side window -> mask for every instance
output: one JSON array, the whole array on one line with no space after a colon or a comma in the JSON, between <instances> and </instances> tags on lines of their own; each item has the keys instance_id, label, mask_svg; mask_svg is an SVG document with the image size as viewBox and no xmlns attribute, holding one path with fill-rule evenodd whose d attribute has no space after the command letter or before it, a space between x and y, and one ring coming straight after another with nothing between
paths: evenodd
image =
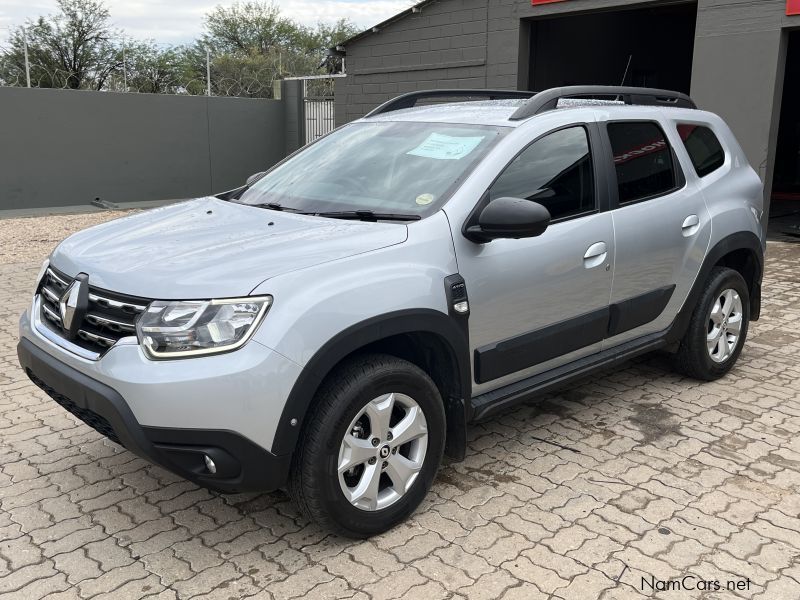
<instances>
[{"instance_id":1,"label":"side window","mask_svg":"<svg viewBox=\"0 0 800 600\"><path fill-rule=\"evenodd\" d=\"M721 167L725 161L725 153L718 139L710 128L703 126L691 124L680 124L676 127L699 177L704 177Z\"/></svg>"},{"instance_id":2,"label":"side window","mask_svg":"<svg viewBox=\"0 0 800 600\"><path fill-rule=\"evenodd\" d=\"M676 180L672 157L671 148L659 126L650 122L610 122L607 126L613 153L617 179L620 205L666 193L674 189Z\"/></svg>"},{"instance_id":3,"label":"side window","mask_svg":"<svg viewBox=\"0 0 800 600\"><path fill-rule=\"evenodd\" d=\"M538 202L548 208L553 220L573 216L595 210L594 176L587 132L581 125L553 132L533 143L511 162L489 190L490 200L505 197L523 198Z\"/></svg>"}]
</instances>

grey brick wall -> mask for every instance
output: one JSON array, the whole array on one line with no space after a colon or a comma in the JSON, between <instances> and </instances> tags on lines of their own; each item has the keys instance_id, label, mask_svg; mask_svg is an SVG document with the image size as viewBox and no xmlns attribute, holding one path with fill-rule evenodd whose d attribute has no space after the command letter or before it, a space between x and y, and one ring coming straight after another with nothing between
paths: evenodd
<instances>
[{"instance_id":1,"label":"grey brick wall","mask_svg":"<svg viewBox=\"0 0 800 600\"><path fill-rule=\"evenodd\" d=\"M403 93L423 88L484 88L487 84L487 57L489 42L486 0L441 0L423 8L421 13L410 15L377 33L358 40L347 48L347 78L336 83L337 123L346 122L359 117L387 99Z\"/></svg>"}]
</instances>

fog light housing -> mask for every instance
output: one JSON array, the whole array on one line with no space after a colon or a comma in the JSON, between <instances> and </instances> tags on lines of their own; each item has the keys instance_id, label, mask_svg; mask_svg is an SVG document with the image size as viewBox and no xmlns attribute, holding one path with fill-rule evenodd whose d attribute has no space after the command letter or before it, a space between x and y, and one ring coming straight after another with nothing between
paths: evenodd
<instances>
[{"instance_id":1,"label":"fog light housing","mask_svg":"<svg viewBox=\"0 0 800 600\"><path fill-rule=\"evenodd\" d=\"M211 457L207 455L204 455L204 459L206 467L209 473L213 474L217 474L217 468L215 463Z\"/></svg>"}]
</instances>

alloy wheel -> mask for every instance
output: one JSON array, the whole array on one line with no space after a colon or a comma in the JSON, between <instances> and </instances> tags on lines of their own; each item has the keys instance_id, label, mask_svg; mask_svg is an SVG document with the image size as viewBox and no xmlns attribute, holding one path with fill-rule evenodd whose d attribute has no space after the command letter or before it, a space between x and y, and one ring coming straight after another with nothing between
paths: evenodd
<instances>
[{"instance_id":1,"label":"alloy wheel","mask_svg":"<svg viewBox=\"0 0 800 600\"><path fill-rule=\"evenodd\" d=\"M731 357L739 344L743 322L743 306L739 293L732 289L725 289L717 298L711 309L708 323L707 344L709 355L714 362L721 363Z\"/></svg>"},{"instance_id":2,"label":"alloy wheel","mask_svg":"<svg viewBox=\"0 0 800 600\"><path fill-rule=\"evenodd\" d=\"M389 393L378 397L366 404L350 424L341 443L338 460L338 476L341 489L345 497L353 506L366 511L374 511L387 508L402 498L412 486L423 466L428 446L428 432L426 418L418 403L407 395L399 393Z\"/></svg>"}]
</instances>

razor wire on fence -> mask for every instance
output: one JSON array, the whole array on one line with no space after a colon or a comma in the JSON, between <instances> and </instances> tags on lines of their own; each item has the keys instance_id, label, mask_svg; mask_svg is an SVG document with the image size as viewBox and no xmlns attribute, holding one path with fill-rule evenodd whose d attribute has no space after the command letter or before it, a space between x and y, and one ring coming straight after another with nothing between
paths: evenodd
<instances>
[{"instance_id":1,"label":"razor wire on fence","mask_svg":"<svg viewBox=\"0 0 800 600\"><path fill-rule=\"evenodd\" d=\"M0 86L13 87L29 87L59 89L77 89L126 93L145 93L191 95L226 96L265 98L273 98L275 82L280 79L275 73L265 72L216 73L212 65L208 67L209 76L204 77L189 73L177 74L161 73L143 74L130 74L123 70L103 76L101 81L92 74L72 72L61 69L49 69L42 65L33 64L23 71L13 72L0 78Z\"/></svg>"},{"instance_id":2,"label":"razor wire on fence","mask_svg":"<svg viewBox=\"0 0 800 600\"><path fill-rule=\"evenodd\" d=\"M25 87L59 89L76 89L124 93L144 93L186 95L228 96L237 97L272 98L274 94L274 83L279 79L273 76L244 75L239 77L233 76L214 78L213 73L210 81L205 78L191 77L173 77L148 80L119 81L115 78L111 78L99 89L93 86L83 87L74 86L70 83L75 77L74 73L58 70L32 77L29 82L24 74L19 74L12 79L0 79L0 87Z\"/></svg>"},{"instance_id":3,"label":"razor wire on fence","mask_svg":"<svg viewBox=\"0 0 800 600\"><path fill-rule=\"evenodd\" d=\"M126 93L142 93L267 98L274 97L275 83L289 75L323 73L314 57L281 52L279 48L267 54L241 55L222 54L215 56L210 50L197 47L166 47L162 49L155 44L126 47L124 37L118 53L101 65L77 71L47 64L30 55L27 40L23 40L24 52L18 56L0 55L0 86L90 90ZM332 89L314 95L332 97ZM317 87L326 85L314 83Z\"/></svg>"}]
</instances>

